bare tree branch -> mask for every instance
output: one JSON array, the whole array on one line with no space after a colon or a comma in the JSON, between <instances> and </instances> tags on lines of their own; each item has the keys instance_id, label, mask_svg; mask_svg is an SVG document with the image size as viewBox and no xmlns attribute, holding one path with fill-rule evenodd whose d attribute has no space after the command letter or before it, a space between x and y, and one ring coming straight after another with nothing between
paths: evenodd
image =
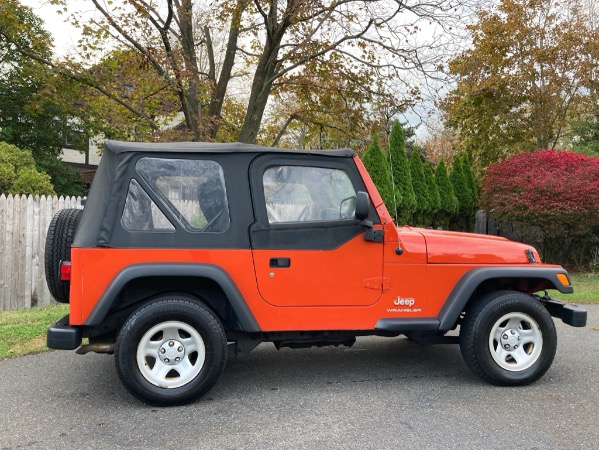
<instances>
[{"instance_id":1,"label":"bare tree branch","mask_svg":"<svg viewBox=\"0 0 599 450\"><path fill-rule=\"evenodd\" d=\"M374 19L370 19L367 24L362 31L353 35L345 36L337 41L329 45L322 50L309 55L299 60L298 61L273 75L273 77L268 80L267 79L267 83L272 83L278 78L304 64L313 59L326 54L339 47L344 42L357 39L363 36L374 23Z\"/></svg>"},{"instance_id":2,"label":"bare tree branch","mask_svg":"<svg viewBox=\"0 0 599 450\"><path fill-rule=\"evenodd\" d=\"M271 145L271 147L276 147L278 144L281 138L282 137L293 120L297 119L299 117L295 114L291 114L286 121L279 131L277 135Z\"/></svg>"},{"instance_id":3,"label":"bare tree branch","mask_svg":"<svg viewBox=\"0 0 599 450\"><path fill-rule=\"evenodd\" d=\"M98 0L92 0L97 9L101 12L111 26L132 45L141 53L144 55L156 70L158 74L167 78L168 75L162 66L151 54L148 49L136 40L119 25L103 7L99 4Z\"/></svg>"},{"instance_id":4,"label":"bare tree branch","mask_svg":"<svg viewBox=\"0 0 599 450\"><path fill-rule=\"evenodd\" d=\"M145 10L150 17L150 14L154 14L154 20L163 26L154 25L158 28L164 28L168 29L175 37L180 38L180 36L174 29L170 28L170 24L167 24L165 20L161 17L156 8L150 5L147 1L143 0L127 0L130 2L137 8L141 10ZM176 16L170 18L173 19L178 23Z\"/></svg>"}]
</instances>

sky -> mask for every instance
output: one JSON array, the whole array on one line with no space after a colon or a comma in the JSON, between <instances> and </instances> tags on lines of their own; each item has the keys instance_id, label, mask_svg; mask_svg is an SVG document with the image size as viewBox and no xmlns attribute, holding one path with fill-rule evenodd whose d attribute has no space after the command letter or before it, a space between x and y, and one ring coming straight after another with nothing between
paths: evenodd
<instances>
[{"instance_id":1,"label":"sky","mask_svg":"<svg viewBox=\"0 0 599 450\"><path fill-rule=\"evenodd\" d=\"M70 50L74 49L80 36L79 30L68 23L68 15L62 15L58 14L58 7L45 0L21 0L21 3L32 8L34 13L44 20L44 28L53 35L54 43L54 51L56 55L60 57L68 54ZM72 5L74 2L70 2Z\"/></svg>"}]
</instances>

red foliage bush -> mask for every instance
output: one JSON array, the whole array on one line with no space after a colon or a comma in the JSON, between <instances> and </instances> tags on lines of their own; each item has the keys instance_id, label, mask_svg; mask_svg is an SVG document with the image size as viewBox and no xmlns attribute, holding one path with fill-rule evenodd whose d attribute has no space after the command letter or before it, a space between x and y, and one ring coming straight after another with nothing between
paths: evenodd
<instances>
[{"instance_id":1,"label":"red foliage bush","mask_svg":"<svg viewBox=\"0 0 599 450\"><path fill-rule=\"evenodd\" d=\"M594 157L563 150L543 150L538 152L517 154L489 167L482 186L481 197L481 206L497 218L539 226L545 236L549 238L592 235L594 228L599 227L599 157Z\"/></svg>"}]
</instances>

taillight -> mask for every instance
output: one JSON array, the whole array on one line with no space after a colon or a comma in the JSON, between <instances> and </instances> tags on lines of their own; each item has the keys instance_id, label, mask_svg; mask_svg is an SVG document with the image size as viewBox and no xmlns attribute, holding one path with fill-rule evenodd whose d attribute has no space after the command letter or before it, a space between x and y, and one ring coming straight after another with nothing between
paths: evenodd
<instances>
[{"instance_id":1,"label":"taillight","mask_svg":"<svg viewBox=\"0 0 599 450\"><path fill-rule=\"evenodd\" d=\"M71 262L69 261L61 261L60 266L60 280L63 281L70 281L71 273Z\"/></svg>"}]
</instances>

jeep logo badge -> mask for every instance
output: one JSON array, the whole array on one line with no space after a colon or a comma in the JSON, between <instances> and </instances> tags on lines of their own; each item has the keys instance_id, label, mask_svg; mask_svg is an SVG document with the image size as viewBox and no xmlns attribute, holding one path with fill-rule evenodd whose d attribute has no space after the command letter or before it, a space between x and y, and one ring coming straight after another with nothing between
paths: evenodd
<instances>
[{"instance_id":1,"label":"jeep logo badge","mask_svg":"<svg viewBox=\"0 0 599 450\"><path fill-rule=\"evenodd\" d=\"M393 303L398 306L400 305L403 306L407 306L412 307L415 303L415 299L413 298L403 298L399 296L397 298Z\"/></svg>"}]
</instances>

